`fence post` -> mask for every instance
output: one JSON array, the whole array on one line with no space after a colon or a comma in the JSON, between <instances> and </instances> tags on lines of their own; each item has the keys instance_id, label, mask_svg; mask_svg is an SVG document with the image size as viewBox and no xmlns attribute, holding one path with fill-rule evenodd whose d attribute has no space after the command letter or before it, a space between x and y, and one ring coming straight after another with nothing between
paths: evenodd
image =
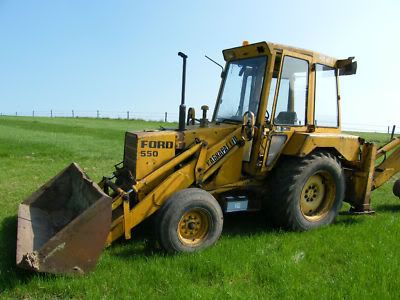
<instances>
[{"instance_id":1,"label":"fence post","mask_svg":"<svg viewBox=\"0 0 400 300\"><path fill-rule=\"evenodd\" d=\"M395 132L396 126L397 125L393 125L392 130L391 136L391 140L393 140Z\"/></svg>"},{"instance_id":2,"label":"fence post","mask_svg":"<svg viewBox=\"0 0 400 300\"><path fill-rule=\"evenodd\" d=\"M165 122L167 122L167 112L165 112Z\"/></svg>"},{"instance_id":3,"label":"fence post","mask_svg":"<svg viewBox=\"0 0 400 300\"><path fill-rule=\"evenodd\" d=\"M127 120L129 120L130 116L129 115L129 111L127 111Z\"/></svg>"}]
</instances>

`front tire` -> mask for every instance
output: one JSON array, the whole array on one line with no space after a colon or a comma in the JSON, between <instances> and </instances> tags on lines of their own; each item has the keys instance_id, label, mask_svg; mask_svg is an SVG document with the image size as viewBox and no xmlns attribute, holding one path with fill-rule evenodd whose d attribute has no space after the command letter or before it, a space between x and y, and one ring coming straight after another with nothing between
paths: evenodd
<instances>
[{"instance_id":1,"label":"front tire","mask_svg":"<svg viewBox=\"0 0 400 300\"><path fill-rule=\"evenodd\" d=\"M274 220L277 225L289 229L299 231L303 231L315 228L332 223L340 210L343 202L345 187L345 179L343 171L337 158L328 152L317 152L305 158L287 158L278 166L273 179L272 192L273 210Z\"/></svg>"},{"instance_id":2,"label":"front tire","mask_svg":"<svg viewBox=\"0 0 400 300\"><path fill-rule=\"evenodd\" d=\"M201 189L195 188L189 188L177 192L170 197L160 210L157 218L156 229L159 242L162 247L169 253L187 252L192 252L204 249L214 244L219 238L221 234L223 225L223 214L220 206L214 197L209 193Z\"/></svg>"}]
</instances>

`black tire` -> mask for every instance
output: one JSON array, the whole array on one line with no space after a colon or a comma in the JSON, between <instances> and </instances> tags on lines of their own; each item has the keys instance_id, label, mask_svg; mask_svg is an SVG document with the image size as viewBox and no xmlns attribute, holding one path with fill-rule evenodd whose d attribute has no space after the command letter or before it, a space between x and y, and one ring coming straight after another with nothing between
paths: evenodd
<instances>
[{"instance_id":1,"label":"black tire","mask_svg":"<svg viewBox=\"0 0 400 300\"><path fill-rule=\"evenodd\" d=\"M397 180L396 180L393 186L393 194L398 197L400 197L400 179L399 179Z\"/></svg>"},{"instance_id":2,"label":"black tire","mask_svg":"<svg viewBox=\"0 0 400 300\"><path fill-rule=\"evenodd\" d=\"M221 234L223 225L223 216L221 208L219 204L211 194L201 189L195 188L189 188L177 192L170 197L165 204L161 207L157 216L156 225L156 233L161 247L170 253L187 252L192 252L204 249L214 244L219 238Z\"/></svg>"},{"instance_id":3,"label":"black tire","mask_svg":"<svg viewBox=\"0 0 400 300\"><path fill-rule=\"evenodd\" d=\"M345 180L344 173L339 162L335 156L328 152L316 152L307 157L303 158L284 157L280 164L276 166L276 170L272 175L270 188L272 193L271 202L269 208L269 215L272 216L275 225L288 229L298 231L304 231L308 230L332 223L340 210L342 205L345 192Z\"/></svg>"}]
</instances>

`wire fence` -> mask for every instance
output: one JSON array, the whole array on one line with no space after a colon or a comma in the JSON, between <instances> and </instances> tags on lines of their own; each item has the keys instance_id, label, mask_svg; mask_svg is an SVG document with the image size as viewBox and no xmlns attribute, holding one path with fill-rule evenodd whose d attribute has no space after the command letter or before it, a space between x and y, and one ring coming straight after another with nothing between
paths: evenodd
<instances>
[{"instance_id":1,"label":"wire fence","mask_svg":"<svg viewBox=\"0 0 400 300\"><path fill-rule=\"evenodd\" d=\"M371 132L386 133L391 134L393 131L393 134L400 134L400 125L392 124L388 125L376 124L367 124L347 123L342 123L342 130L346 131L365 132Z\"/></svg>"},{"instance_id":2,"label":"wire fence","mask_svg":"<svg viewBox=\"0 0 400 300\"><path fill-rule=\"evenodd\" d=\"M95 110L86 111L82 110L72 110L68 111L52 110L34 110L30 111L4 112L0 112L0 116L16 116L39 117L46 117L55 118L59 117L70 118L89 118L110 119L114 119L137 120L137 119L150 121L173 122L178 122L179 114L175 112L154 112L156 113L129 111L117 111ZM375 132L400 134L400 124L367 124L344 122L342 124L342 130L346 131L367 132Z\"/></svg>"},{"instance_id":3,"label":"wire fence","mask_svg":"<svg viewBox=\"0 0 400 300\"><path fill-rule=\"evenodd\" d=\"M88 118L111 119L115 119L138 120L136 119L151 121L174 122L178 120L178 113L172 112L162 112L150 113L146 112L126 111L115 111L93 110L93 111L75 110L66 111L50 110L46 111L42 110L34 110L30 111L4 112L0 112L0 116L14 116L37 117L46 117L55 118L59 117L68 118Z\"/></svg>"}]
</instances>

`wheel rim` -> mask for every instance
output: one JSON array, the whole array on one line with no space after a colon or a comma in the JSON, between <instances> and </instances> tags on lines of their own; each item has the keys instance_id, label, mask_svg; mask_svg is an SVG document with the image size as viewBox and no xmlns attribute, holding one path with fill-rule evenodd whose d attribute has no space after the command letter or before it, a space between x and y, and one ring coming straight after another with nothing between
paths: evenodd
<instances>
[{"instance_id":1,"label":"wheel rim","mask_svg":"<svg viewBox=\"0 0 400 300\"><path fill-rule=\"evenodd\" d=\"M300 208L303 215L306 219L313 222L318 221L323 218L328 214L332 207L336 196L336 187L333 178L330 173L323 171L325 172L319 172L309 177L302 189L300 203Z\"/></svg>"},{"instance_id":2,"label":"wheel rim","mask_svg":"<svg viewBox=\"0 0 400 300\"><path fill-rule=\"evenodd\" d=\"M184 244L191 246L196 245L202 243L205 239L207 235L209 229L210 223L210 218L208 213L203 209L198 208L189 211L185 213L179 221L177 230L180 241Z\"/></svg>"}]
</instances>

